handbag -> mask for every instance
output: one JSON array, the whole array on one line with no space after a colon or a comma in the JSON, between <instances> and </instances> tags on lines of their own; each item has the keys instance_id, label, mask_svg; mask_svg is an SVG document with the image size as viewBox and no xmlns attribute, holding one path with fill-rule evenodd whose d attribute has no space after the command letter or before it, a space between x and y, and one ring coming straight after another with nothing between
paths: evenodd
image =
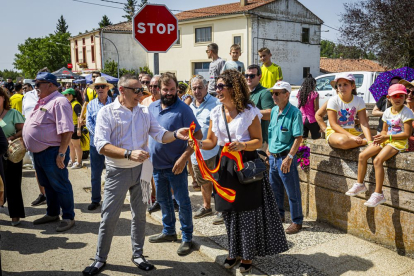
<instances>
[{"instance_id":1,"label":"handbag","mask_svg":"<svg viewBox=\"0 0 414 276\"><path fill-rule=\"evenodd\" d=\"M234 170L240 183L243 184L248 184L262 180L266 171L266 166L262 159L259 157L251 161L243 162L244 167L242 170L238 170L237 166L235 164L234 169ZM222 105L222 113L230 143L232 142L224 109L224 105Z\"/></svg>"},{"instance_id":2,"label":"handbag","mask_svg":"<svg viewBox=\"0 0 414 276\"><path fill-rule=\"evenodd\" d=\"M24 157L27 151L22 139L20 137L10 142L7 150L7 159L14 163L18 163L23 160Z\"/></svg>"}]
</instances>

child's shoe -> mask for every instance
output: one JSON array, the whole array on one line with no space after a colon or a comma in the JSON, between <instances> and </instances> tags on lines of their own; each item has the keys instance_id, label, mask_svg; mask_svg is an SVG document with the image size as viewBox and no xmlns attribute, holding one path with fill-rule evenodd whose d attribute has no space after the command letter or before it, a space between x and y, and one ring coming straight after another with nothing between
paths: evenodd
<instances>
[{"instance_id":1,"label":"child's shoe","mask_svg":"<svg viewBox=\"0 0 414 276\"><path fill-rule=\"evenodd\" d=\"M363 204L366 206L369 207L375 207L382 203L386 202L385 196L381 193L376 193L374 192L371 196L369 200Z\"/></svg>"},{"instance_id":2,"label":"child's shoe","mask_svg":"<svg viewBox=\"0 0 414 276\"><path fill-rule=\"evenodd\" d=\"M355 183L352 188L348 190L345 194L349 196L355 196L359 194L367 191L367 189L364 184L356 183Z\"/></svg>"}]
</instances>

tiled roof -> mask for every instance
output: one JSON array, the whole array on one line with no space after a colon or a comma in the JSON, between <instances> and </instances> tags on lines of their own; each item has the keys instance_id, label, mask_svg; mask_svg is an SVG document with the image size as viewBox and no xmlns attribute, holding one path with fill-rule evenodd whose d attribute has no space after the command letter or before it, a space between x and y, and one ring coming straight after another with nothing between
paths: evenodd
<instances>
[{"instance_id":1,"label":"tiled roof","mask_svg":"<svg viewBox=\"0 0 414 276\"><path fill-rule=\"evenodd\" d=\"M127 22L123 22L107 26L102 28L105 31L109 31L122 32L126 31L128 32L132 32L132 22L130 21L125 21Z\"/></svg>"},{"instance_id":2,"label":"tiled roof","mask_svg":"<svg viewBox=\"0 0 414 276\"><path fill-rule=\"evenodd\" d=\"M320 58L320 71L324 73L342 72L357 71L375 71L382 72L388 70L375 61L364 59L345 59L337 58L339 59L324 58Z\"/></svg>"},{"instance_id":3,"label":"tiled roof","mask_svg":"<svg viewBox=\"0 0 414 276\"><path fill-rule=\"evenodd\" d=\"M242 13L259 7L275 1L276 0L249 0L246 6L242 7L240 1L238 2L227 4L202 8L193 10L184 11L179 13L175 15L179 21L192 20L192 19L210 17L218 16L222 15Z\"/></svg>"}]
</instances>

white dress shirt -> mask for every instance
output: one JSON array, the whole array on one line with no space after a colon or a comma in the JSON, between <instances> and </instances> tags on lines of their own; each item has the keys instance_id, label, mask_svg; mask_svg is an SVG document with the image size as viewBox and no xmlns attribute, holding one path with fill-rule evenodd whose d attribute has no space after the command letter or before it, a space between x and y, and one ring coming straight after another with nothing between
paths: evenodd
<instances>
[{"instance_id":1,"label":"white dress shirt","mask_svg":"<svg viewBox=\"0 0 414 276\"><path fill-rule=\"evenodd\" d=\"M162 138L166 131L148 111L147 107L140 105L134 107L132 111L120 104L118 97L114 102L101 108L98 114L96 123L94 143L98 152L108 143L117 147L129 150L143 150L149 152L148 145L149 134L157 142L162 143ZM140 165L141 163L128 160L125 158L117 159L106 156L106 164L113 167L122 168L131 168Z\"/></svg>"},{"instance_id":2,"label":"white dress shirt","mask_svg":"<svg viewBox=\"0 0 414 276\"><path fill-rule=\"evenodd\" d=\"M27 118L29 118L33 110L37 104L39 99L38 93L36 89L33 90L25 93L22 102L22 114Z\"/></svg>"}]
</instances>

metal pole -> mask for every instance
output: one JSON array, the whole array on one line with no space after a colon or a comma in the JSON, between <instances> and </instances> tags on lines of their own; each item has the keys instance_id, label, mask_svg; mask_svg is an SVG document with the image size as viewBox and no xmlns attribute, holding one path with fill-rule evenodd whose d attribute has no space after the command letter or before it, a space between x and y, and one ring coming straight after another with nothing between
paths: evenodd
<instances>
[{"instance_id":1,"label":"metal pole","mask_svg":"<svg viewBox=\"0 0 414 276\"><path fill-rule=\"evenodd\" d=\"M154 74L157 75L159 74L159 53L154 53Z\"/></svg>"},{"instance_id":2,"label":"metal pole","mask_svg":"<svg viewBox=\"0 0 414 276\"><path fill-rule=\"evenodd\" d=\"M118 80L119 78L119 53L117 48L115 44L109 39L105 37L101 37L107 40L112 43L112 44L115 48L117 53L117 70Z\"/></svg>"}]
</instances>

